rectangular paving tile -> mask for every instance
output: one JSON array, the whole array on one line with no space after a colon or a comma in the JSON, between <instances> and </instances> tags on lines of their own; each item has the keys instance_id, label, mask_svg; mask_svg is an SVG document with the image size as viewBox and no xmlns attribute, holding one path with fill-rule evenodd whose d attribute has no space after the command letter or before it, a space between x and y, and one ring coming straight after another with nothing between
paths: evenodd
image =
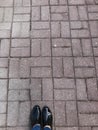
<instances>
[{"instance_id":1,"label":"rectangular paving tile","mask_svg":"<svg viewBox=\"0 0 98 130\"><path fill-rule=\"evenodd\" d=\"M1 79L0 80L0 101L6 101L7 99L7 82L8 84L7 80Z\"/></svg>"},{"instance_id":2,"label":"rectangular paving tile","mask_svg":"<svg viewBox=\"0 0 98 130\"><path fill-rule=\"evenodd\" d=\"M57 100L75 100L76 96L75 98L75 91L72 89L62 89L60 90L59 88L58 90L54 90L54 99Z\"/></svg>"}]
</instances>

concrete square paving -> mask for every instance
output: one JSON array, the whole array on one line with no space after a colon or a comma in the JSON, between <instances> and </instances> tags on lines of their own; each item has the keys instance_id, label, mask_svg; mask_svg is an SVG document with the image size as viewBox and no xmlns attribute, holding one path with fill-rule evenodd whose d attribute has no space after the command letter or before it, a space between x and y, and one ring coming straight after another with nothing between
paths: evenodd
<instances>
[{"instance_id":1,"label":"concrete square paving","mask_svg":"<svg viewBox=\"0 0 98 130\"><path fill-rule=\"evenodd\" d=\"M29 130L29 119L30 111L34 105L39 104L42 108L45 104L51 108L53 115L53 130L98 130L98 0L0 0L0 130Z\"/></svg>"}]
</instances>

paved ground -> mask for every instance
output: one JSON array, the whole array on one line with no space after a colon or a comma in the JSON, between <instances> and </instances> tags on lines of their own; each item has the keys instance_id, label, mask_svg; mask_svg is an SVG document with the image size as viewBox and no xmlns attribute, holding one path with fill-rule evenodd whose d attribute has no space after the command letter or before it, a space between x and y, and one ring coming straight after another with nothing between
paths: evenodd
<instances>
[{"instance_id":1,"label":"paved ground","mask_svg":"<svg viewBox=\"0 0 98 130\"><path fill-rule=\"evenodd\" d=\"M29 130L29 116L30 110L35 104L44 105L48 105L51 109L54 115L54 130L98 130L98 0L0 0L0 130Z\"/></svg>"}]
</instances>

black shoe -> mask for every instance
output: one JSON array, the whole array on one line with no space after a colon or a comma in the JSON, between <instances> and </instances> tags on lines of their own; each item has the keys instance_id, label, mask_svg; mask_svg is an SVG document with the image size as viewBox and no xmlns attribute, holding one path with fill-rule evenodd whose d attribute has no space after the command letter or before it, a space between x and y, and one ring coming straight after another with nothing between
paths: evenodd
<instances>
[{"instance_id":1,"label":"black shoe","mask_svg":"<svg viewBox=\"0 0 98 130\"><path fill-rule=\"evenodd\" d=\"M52 119L53 121L52 113L48 107L46 105L44 108L43 106L42 113L42 119L43 127L45 127L47 125L51 127L52 129Z\"/></svg>"},{"instance_id":2,"label":"black shoe","mask_svg":"<svg viewBox=\"0 0 98 130\"><path fill-rule=\"evenodd\" d=\"M37 105L35 106L34 106L31 112L30 117L31 127L32 127L36 124L41 124L41 110L39 106Z\"/></svg>"}]
</instances>

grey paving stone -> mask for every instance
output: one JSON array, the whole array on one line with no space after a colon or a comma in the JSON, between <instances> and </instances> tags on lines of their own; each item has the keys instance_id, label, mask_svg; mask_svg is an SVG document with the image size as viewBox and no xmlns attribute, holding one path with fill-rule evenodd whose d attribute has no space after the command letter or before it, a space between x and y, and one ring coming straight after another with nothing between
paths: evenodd
<instances>
[{"instance_id":1,"label":"grey paving stone","mask_svg":"<svg viewBox=\"0 0 98 130\"><path fill-rule=\"evenodd\" d=\"M3 68L7 68L8 66L8 59L6 58L0 58L0 67Z\"/></svg>"},{"instance_id":2,"label":"grey paving stone","mask_svg":"<svg viewBox=\"0 0 98 130\"><path fill-rule=\"evenodd\" d=\"M26 1L28 0L23 0L23 6L30 6L30 0Z\"/></svg>"},{"instance_id":3,"label":"grey paving stone","mask_svg":"<svg viewBox=\"0 0 98 130\"><path fill-rule=\"evenodd\" d=\"M64 71L63 68L63 63L62 65L63 61L62 58L54 58L52 59L53 65L53 77L62 77L64 72L62 71Z\"/></svg>"},{"instance_id":4,"label":"grey paving stone","mask_svg":"<svg viewBox=\"0 0 98 130\"><path fill-rule=\"evenodd\" d=\"M0 30L10 30L11 28L11 23L9 21L8 23L4 22L2 23L0 23Z\"/></svg>"},{"instance_id":5,"label":"grey paving stone","mask_svg":"<svg viewBox=\"0 0 98 130\"><path fill-rule=\"evenodd\" d=\"M63 4L67 5L67 0L59 0L59 4Z\"/></svg>"},{"instance_id":6,"label":"grey paving stone","mask_svg":"<svg viewBox=\"0 0 98 130\"><path fill-rule=\"evenodd\" d=\"M58 21L56 20L61 21L66 21L70 18L68 18L68 13L52 13L51 15L51 19L54 21Z\"/></svg>"},{"instance_id":7,"label":"grey paving stone","mask_svg":"<svg viewBox=\"0 0 98 130\"><path fill-rule=\"evenodd\" d=\"M67 57L63 59L64 69L64 76L67 77L74 77L73 63L73 59L68 57Z\"/></svg>"},{"instance_id":8,"label":"grey paving stone","mask_svg":"<svg viewBox=\"0 0 98 130\"><path fill-rule=\"evenodd\" d=\"M11 48L11 57L29 57L30 55L30 47L24 47L20 48Z\"/></svg>"},{"instance_id":9,"label":"grey paving stone","mask_svg":"<svg viewBox=\"0 0 98 130\"><path fill-rule=\"evenodd\" d=\"M66 38L64 37L69 38L70 37L70 33L69 22L61 22L61 37L63 37Z\"/></svg>"},{"instance_id":10,"label":"grey paving stone","mask_svg":"<svg viewBox=\"0 0 98 130\"><path fill-rule=\"evenodd\" d=\"M50 11L49 6L42 6L41 9L41 20L46 20L44 21L49 20L50 20Z\"/></svg>"},{"instance_id":11,"label":"grey paving stone","mask_svg":"<svg viewBox=\"0 0 98 130\"><path fill-rule=\"evenodd\" d=\"M97 113L98 111L98 102L92 102L88 101L90 102L78 102L78 107L79 113L87 113L85 114L93 113Z\"/></svg>"},{"instance_id":12,"label":"grey paving stone","mask_svg":"<svg viewBox=\"0 0 98 130\"><path fill-rule=\"evenodd\" d=\"M92 56L93 54L91 42L89 39L82 39L82 43L83 55L86 56Z\"/></svg>"},{"instance_id":13,"label":"grey paving stone","mask_svg":"<svg viewBox=\"0 0 98 130\"><path fill-rule=\"evenodd\" d=\"M19 70L18 72L19 68L19 59L17 58L13 58L15 59L10 59L9 73L9 77L12 78L10 77L15 78L19 78L20 77L19 74Z\"/></svg>"},{"instance_id":14,"label":"grey paving stone","mask_svg":"<svg viewBox=\"0 0 98 130\"><path fill-rule=\"evenodd\" d=\"M14 9L14 14L29 14L30 12L30 7L17 7L17 5Z\"/></svg>"},{"instance_id":15,"label":"grey paving stone","mask_svg":"<svg viewBox=\"0 0 98 130\"><path fill-rule=\"evenodd\" d=\"M36 38L34 39L39 38L49 38L50 36L50 30L49 29L43 30L37 30L39 29L31 31L31 34L32 38Z\"/></svg>"},{"instance_id":16,"label":"grey paving stone","mask_svg":"<svg viewBox=\"0 0 98 130\"><path fill-rule=\"evenodd\" d=\"M11 7L9 8L5 8L4 13L4 17L3 21L8 22L12 22L13 12L13 8Z\"/></svg>"},{"instance_id":17,"label":"grey paving stone","mask_svg":"<svg viewBox=\"0 0 98 130\"><path fill-rule=\"evenodd\" d=\"M42 1L36 0L32 0L32 6L41 5L48 5L49 3L49 1L47 0L40 0Z\"/></svg>"},{"instance_id":18,"label":"grey paving stone","mask_svg":"<svg viewBox=\"0 0 98 130\"><path fill-rule=\"evenodd\" d=\"M95 58L95 61L97 74L98 76L98 58Z\"/></svg>"},{"instance_id":19,"label":"grey paving stone","mask_svg":"<svg viewBox=\"0 0 98 130\"><path fill-rule=\"evenodd\" d=\"M31 55L34 56L40 56L41 54L41 45L39 40L37 40L33 39L32 42L31 48L32 46Z\"/></svg>"},{"instance_id":20,"label":"grey paving stone","mask_svg":"<svg viewBox=\"0 0 98 130\"><path fill-rule=\"evenodd\" d=\"M6 114L0 114L0 127L5 127L6 125Z\"/></svg>"},{"instance_id":21,"label":"grey paving stone","mask_svg":"<svg viewBox=\"0 0 98 130\"><path fill-rule=\"evenodd\" d=\"M92 38L92 43L93 47L96 47L97 49L98 45L98 38Z\"/></svg>"},{"instance_id":22,"label":"grey paving stone","mask_svg":"<svg viewBox=\"0 0 98 130\"><path fill-rule=\"evenodd\" d=\"M16 6L17 7L22 6L22 0L14 0L14 6Z\"/></svg>"},{"instance_id":23,"label":"grey paving stone","mask_svg":"<svg viewBox=\"0 0 98 130\"><path fill-rule=\"evenodd\" d=\"M23 58L25 59L21 59L20 62L20 77L25 78L31 77L30 76L30 58Z\"/></svg>"},{"instance_id":24,"label":"grey paving stone","mask_svg":"<svg viewBox=\"0 0 98 130\"><path fill-rule=\"evenodd\" d=\"M41 66L47 67L45 66L50 67L51 65L51 58L49 57L35 57L37 58L34 57L30 59L30 66L33 67L43 67Z\"/></svg>"},{"instance_id":25,"label":"grey paving stone","mask_svg":"<svg viewBox=\"0 0 98 130\"><path fill-rule=\"evenodd\" d=\"M60 23L58 22L52 22L51 25L51 33L52 37L60 37Z\"/></svg>"},{"instance_id":26,"label":"grey paving stone","mask_svg":"<svg viewBox=\"0 0 98 130\"><path fill-rule=\"evenodd\" d=\"M51 6L51 13L63 13L61 12L65 13L63 12L68 12L68 7L66 6Z\"/></svg>"},{"instance_id":27,"label":"grey paving stone","mask_svg":"<svg viewBox=\"0 0 98 130\"><path fill-rule=\"evenodd\" d=\"M69 0L69 4L72 5L78 5L85 4L85 0L81 1L82 0Z\"/></svg>"},{"instance_id":28,"label":"grey paving stone","mask_svg":"<svg viewBox=\"0 0 98 130\"><path fill-rule=\"evenodd\" d=\"M0 8L0 22L4 21L3 20L3 17L4 9L2 8Z\"/></svg>"},{"instance_id":29,"label":"grey paving stone","mask_svg":"<svg viewBox=\"0 0 98 130\"><path fill-rule=\"evenodd\" d=\"M7 103L8 102L0 102L0 114L2 114L6 113Z\"/></svg>"},{"instance_id":30,"label":"grey paving stone","mask_svg":"<svg viewBox=\"0 0 98 130\"><path fill-rule=\"evenodd\" d=\"M93 127L93 130L97 130L98 128L98 127Z\"/></svg>"},{"instance_id":31,"label":"grey paving stone","mask_svg":"<svg viewBox=\"0 0 98 130\"><path fill-rule=\"evenodd\" d=\"M96 21L90 21L90 25L91 35L93 37L97 37L98 35L98 29L97 31L98 22Z\"/></svg>"},{"instance_id":32,"label":"grey paving stone","mask_svg":"<svg viewBox=\"0 0 98 130\"><path fill-rule=\"evenodd\" d=\"M29 90L9 90L8 95L8 101L28 101L29 99Z\"/></svg>"},{"instance_id":33,"label":"grey paving stone","mask_svg":"<svg viewBox=\"0 0 98 130\"><path fill-rule=\"evenodd\" d=\"M22 22L20 21L25 22L31 21L30 20L30 15L28 14L22 15L24 14L15 14L13 20L15 22Z\"/></svg>"},{"instance_id":34,"label":"grey paving stone","mask_svg":"<svg viewBox=\"0 0 98 130\"><path fill-rule=\"evenodd\" d=\"M7 127L7 130L28 130L29 128L25 126L26 127L21 126L23 127L16 126L18 127Z\"/></svg>"},{"instance_id":35,"label":"grey paving stone","mask_svg":"<svg viewBox=\"0 0 98 130\"><path fill-rule=\"evenodd\" d=\"M94 56L98 56L98 48L94 48Z\"/></svg>"},{"instance_id":36,"label":"grey paving stone","mask_svg":"<svg viewBox=\"0 0 98 130\"><path fill-rule=\"evenodd\" d=\"M49 29L49 22L32 22L32 28L33 30L36 29L34 30L39 29Z\"/></svg>"},{"instance_id":37,"label":"grey paving stone","mask_svg":"<svg viewBox=\"0 0 98 130\"><path fill-rule=\"evenodd\" d=\"M96 114L79 114L79 122L81 126L97 126L98 124L98 115Z\"/></svg>"},{"instance_id":38,"label":"grey paving stone","mask_svg":"<svg viewBox=\"0 0 98 130\"><path fill-rule=\"evenodd\" d=\"M34 78L41 77L51 77L51 68L49 67L38 67L36 68L31 68L31 77L36 77Z\"/></svg>"},{"instance_id":39,"label":"grey paving stone","mask_svg":"<svg viewBox=\"0 0 98 130\"><path fill-rule=\"evenodd\" d=\"M19 103L17 102L9 102L8 105L7 118L7 126L17 126L18 124L19 108Z\"/></svg>"},{"instance_id":40,"label":"grey paving stone","mask_svg":"<svg viewBox=\"0 0 98 130\"><path fill-rule=\"evenodd\" d=\"M90 78L92 79L87 79L86 83L87 81L87 88L88 92L87 90L88 94L88 99L94 101L94 100L98 100L98 94L97 90L98 92L97 87L97 80L94 78Z\"/></svg>"},{"instance_id":41,"label":"grey paving stone","mask_svg":"<svg viewBox=\"0 0 98 130\"><path fill-rule=\"evenodd\" d=\"M10 40L8 39L2 39L0 42L0 57L8 57L9 55L10 44Z\"/></svg>"},{"instance_id":42,"label":"grey paving stone","mask_svg":"<svg viewBox=\"0 0 98 130\"><path fill-rule=\"evenodd\" d=\"M71 30L72 39L73 38L86 38L90 37L90 33L89 33L88 29L83 29L81 30Z\"/></svg>"},{"instance_id":43,"label":"grey paving stone","mask_svg":"<svg viewBox=\"0 0 98 130\"><path fill-rule=\"evenodd\" d=\"M0 2L0 6L4 6L2 7L6 6L4 7L8 6L12 6L13 4L13 0L8 0L10 1L4 0L5 1L1 0Z\"/></svg>"},{"instance_id":44,"label":"grey paving stone","mask_svg":"<svg viewBox=\"0 0 98 130\"><path fill-rule=\"evenodd\" d=\"M27 6L26 7L30 6L30 0L26 1L28 0L22 0L24 1L20 0L14 0L14 6L25 6L23 7Z\"/></svg>"},{"instance_id":45,"label":"grey paving stone","mask_svg":"<svg viewBox=\"0 0 98 130\"><path fill-rule=\"evenodd\" d=\"M78 20L79 19L78 10L76 6L69 6L69 12L70 20Z\"/></svg>"},{"instance_id":46,"label":"grey paving stone","mask_svg":"<svg viewBox=\"0 0 98 130\"><path fill-rule=\"evenodd\" d=\"M6 101L7 99L7 80L1 79L0 80L0 101Z\"/></svg>"},{"instance_id":47,"label":"grey paving stone","mask_svg":"<svg viewBox=\"0 0 98 130\"><path fill-rule=\"evenodd\" d=\"M58 38L56 39L52 39L52 46L55 47L59 47L63 48L66 47L64 48L71 47L71 43L70 39L62 38Z\"/></svg>"},{"instance_id":48,"label":"grey paving stone","mask_svg":"<svg viewBox=\"0 0 98 130\"><path fill-rule=\"evenodd\" d=\"M9 89L29 89L30 87L29 83L29 79L10 79L9 82Z\"/></svg>"},{"instance_id":49,"label":"grey paving stone","mask_svg":"<svg viewBox=\"0 0 98 130\"><path fill-rule=\"evenodd\" d=\"M87 95L88 97L87 93L88 94L87 92L86 83L84 79L76 79L76 83L77 91L77 99L80 100L87 100Z\"/></svg>"},{"instance_id":50,"label":"grey paving stone","mask_svg":"<svg viewBox=\"0 0 98 130\"><path fill-rule=\"evenodd\" d=\"M0 130L6 130L6 127L4 128L1 127Z\"/></svg>"},{"instance_id":51,"label":"grey paving stone","mask_svg":"<svg viewBox=\"0 0 98 130\"><path fill-rule=\"evenodd\" d=\"M65 47L66 48L61 47L54 47L53 46L52 51L53 56L58 56L56 57L61 56L72 56L72 54L71 47L67 47L69 48Z\"/></svg>"},{"instance_id":52,"label":"grey paving stone","mask_svg":"<svg viewBox=\"0 0 98 130\"><path fill-rule=\"evenodd\" d=\"M41 55L44 56L51 56L51 44L49 39L43 39L45 40L41 40Z\"/></svg>"},{"instance_id":53,"label":"grey paving stone","mask_svg":"<svg viewBox=\"0 0 98 130\"><path fill-rule=\"evenodd\" d=\"M18 48L21 47L19 48L24 47L29 47L30 45L30 40L28 39L12 39L11 46L13 48Z\"/></svg>"},{"instance_id":54,"label":"grey paving stone","mask_svg":"<svg viewBox=\"0 0 98 130\"><path fill-rule=\"evenodd\" d=\"M50 78L46 78L42 80L42 99L45 100L53 100L53 80ZM48 92L48 93L47 94L47 92Z\"/></svg>"},{"instance_id":55,"label":"grey paving stone","mask_svg":"<svg viewBox=\"0 0 98 130\"><path fill-rule=\"evenodd\" d=\"M72 45L73 55L76 56L82 56L82 49L81 44L79 39L72 39Z\"/></svg>"},{"instance_id":56,"label":"grey paving stone","mask_svg":"<svg viewBox=\"0 0 98 130\"><path fill-rule=\"evenodd\" d=\"M60 126L59 127L61 126L65 126L67 122L66 121L66 114L65 110L66 110L65 106L65 102L61 101L57 101L53 104L55 104L54 111L55 109L55 122L56 126ZM62 110L61 108L62 105Z\"/></svg>"},{"instance_id":57,"label":"grey paving stone","mask_svg":"<svg viewBox=\"0 0 98 130\"><path fill-rule=\"evenodd\" d=\"M54 99L57 100L75 100L75 91L72 89L60 89L62 90L57 89L59 90L54 90Z\"/></svg>"},{"instance_id":58,"label":"grey paving stone","mask_svg":"<svg viewBox=\"0 0 98 130\"><path fill-rule=\"evenodd\" d=\"M90 78L95 77L95 69L93 68L76 68L75 71L75 76L79 78Z\"/></svg>"},{"instance_id":59,"label":"grey paving stone","mask_svg":"<svg viewBox=\"0 0 98 130\"><path fill-rule=\"evenodd\" d=\"M85 58L81 57L76 57L78 58L74 58L74 63L76 67L94 67L94 59L91 57L86 57L88 58L84 57Z\"/></svg>"},{"instance_id":60,"label":"grey paving stone","mask_svg":"<svg viewBox=\"0 0 98 130\"><path fill-rule=\"evenodd\" d=\"M58 0L50 0L50 4L53 5L58 5Z\"/></svg>"},{"instance_id":61,"label":"grey paving stone","mask_svg":"<svg viewBox=\"0 0 98 130\"><path fill-rule=\"evenodd\" d=\"M21 102L19 105L19 114L18 118L19 116L18 121L18 126L29 126L29 122L30 108L30 102ZM25 117L25 118L24 119L24 117Z\"/></svg>"},{"instance_id":62,"label":"grey paving stone","mask_svg":"<svg viewBox=\"0 0 98 130\"><path fill-rule=\"evenodd\" d=\"M91 130L91 127L80 127L80 130Z\"/></svg>"},{"instance_id":63,"label":"grey paving stone","mask_svg":"<svg viewBox=\"0 0 98 130\"><path fill-rule=\"evenodd\" d=\"M86 3L89 4L94 4L95 3L94 0L86 0Z\"/></svg>"},{"instance_id":64,"label":"grey paving stone","mask_svg":"<svg viewBox=\"0 0 98 130\"><path fill-rule=\"evenodd\" d=\"M60 78L54 78L54 88L64 88L62 89L67 88L75 88L75 83L74 79Z\"/></svg>"},{"instance_id":65,"label":"grey paving stone","mask_svg":"<svg viewBox=\"0 0 98 130\"><path fill-rule=\"evenodd\" d=\"M40 7L36 6L38 7L32 7L32 21L40 20L40 16L41 18L40 13Z\"/></svg>"},{"instance_id":66,"label":"grey paving stone","mask_svg":"<svg viewBox=\"0 0 98 130\"><path fill-rule=\"evenodd\" d=\"M29 32L30 28L29 24L31 23L27 22L15 22L14 24L13 22L12 31L12 37L15 37L13 38L18 37L29 37Z\"/></svg>"},{"instance_id":67,"label":"grey paving stone","mask_svg":"<svg viewBox=\"0 0 98 130\"><path fill-rule=\"evenodd\" d=\"M88 20L87 12L86 7L87 6L80 6L78 7L79 13L79 19L82 20Z\"/></svg>"},{"instance_id":68,"label":"grey paving stone","mask_svg":"<svg viewBox=\"0 0 98 130\"><path fill-rule=\"evenodd\" d=\"M7 78L8 73L8 69L6 68L0 68L0 78Z\"/></svg>"},{"instance_id":69,"label":"grey paving stone","mask_svg":"<svg viewBox=\"0 0 98 130\"><path fill-rule=\"evenodd\" d=\"M96 0L95 1L95 3L98 4L98 1Z\"/></svg>"},{"instance_id":70,"label":"grey paving stone","mask_svg":"<svg viewBox=\"0 0 98 130\"><path fill-rule=\"evenodd\" d=\"M59 129L66 130L78 130L78 127L56 127L56 130L61 130Z\"/></svg>"},{"instance_id":71,"label":"grey paving stone","mask_svg":"<svg viewBox=\"0 0 98 130\"><path fill-rule=\"evenodd\" d=\"M11 26L11 22L1 22L0 25L0 38L10 38L10 34Z\"/></svg>"},{"instance_id":72,"label":"grey paving stone","mask_svg":"<svg viewBox=\"0 0 98 130\"><path fill-rule=\"evenodd\" d=\"M30 93L31 99L32 101L37 100L41 100L42 98L42 92L41 94L42 90L42 83L41 79L31 79L30 89Z\"/></svg>"},{"instance_id":73,"label":"grey paving stone","mask_svg":"<svg viewBox=\"0 0 98 130\"><path fill-rule=\"evenodd\" d=\"M67 118L67 122L68 126L73 126L73 125L77 126L78 124L77 110L76 106L76 102L72 101L68 102L66 102L66 110Z\"/></svg>"}]
</instances>

